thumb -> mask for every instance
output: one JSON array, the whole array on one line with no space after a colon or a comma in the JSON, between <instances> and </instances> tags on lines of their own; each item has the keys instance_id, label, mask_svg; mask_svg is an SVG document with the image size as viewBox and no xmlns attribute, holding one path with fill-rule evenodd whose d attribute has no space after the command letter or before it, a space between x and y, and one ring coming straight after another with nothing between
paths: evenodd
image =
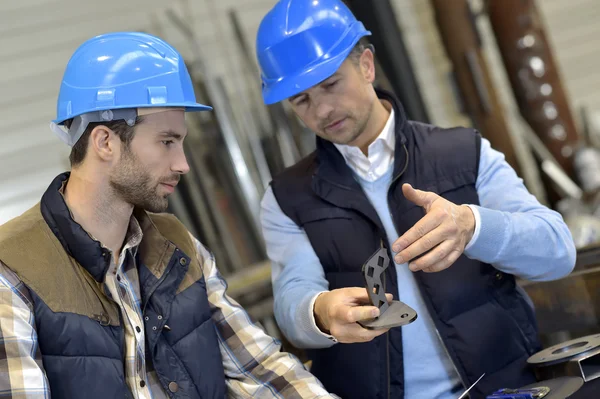
<instances>
[{"instance_id":1,"label":"thumb","mask_svg":"<svg viewBox=\"0 0 600 399\"><path fill-rule=\"evenodd\" d=\"M402 186L402 190L405 197L410 201L417 205L422 207L426 207L432 203L438 196L434 193L415 189L409 184L407 183Z\"/></svg>"}]
</instances>

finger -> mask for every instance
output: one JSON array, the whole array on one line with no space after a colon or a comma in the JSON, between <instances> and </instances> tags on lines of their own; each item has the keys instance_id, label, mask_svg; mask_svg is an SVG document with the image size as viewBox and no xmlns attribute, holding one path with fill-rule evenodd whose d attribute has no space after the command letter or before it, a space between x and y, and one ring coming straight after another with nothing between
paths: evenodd
<instances>
[{"instance_id":1,"label":"finger","mask_svg":"<svg viewBox=\"0 0 600 399\"><path fill-rule=\"evenodd\" d=\"M343 325L337 325L332 329L331 333L339 342L344 343L353 343L368 342L380 335L381 335L388 331L389 329L374 330L366 329L356 323L351 324Z\"/></svg>"},{"instance_id":2,"label":"finger","mask_svg":"<svg viewBox=\"0 0 600 399\"><path fill-rule=\"evenodd\" d=\"M412 227L396 240L391 249L395 252L399 252L407 248L415 242L440 225L444 219L442 213L434 212L427 214L423 217ZM410 259L412 258L404 258L404 262ZM397 263L403 263L402 261Z\"/></svg>"},{"instance_id":3,"label":"finger","mask_svg":"<svg viewBox=\"0 0 600 399\"><path fill-rule=\"evenodd\" d=\"M430 231L403 250L398 253L394 258L396 263L400 264L414 260L414 259L435 247L442 242L446 240L447 236L445 233L444 229L439 226L431 231Z\"/></svg>"},{"instance_id":4,"label":"finger","mask_svg":"<svg viewBox=\"0 0 600 399\"><path fill-rule=\"evenodd\" d=\"M335 290L343 294L344 298L343 297L343 302L350 305L351 304L368 303L369 301L368 290L364 287L348 287Z\"/></svg>"},{"instance_id":5,"label":"finger","mask_svg":"<svg viewBox=\"0 0 600 399\"><path fill-rule=\"evenodd\" d=\"M358 321L372 319L378 317L380 313L379 308L372 306L355 306L351 307L347 306L340 306L335 316L337 320L341 323L354 323Z\"/></svg>"},{"instance_id":6,"label":"finger","mask_svg":"<svg viewBox=\"0 0 600 399\"><path fill-rule=\"evenodd\" d=\"M339 289L339 291L343 291L345 296L342 302L347 305L352 306L370 304L370 298L368 292L366 288L352 287L347 288ZM393 295L389 293L386 294L388 302L393 301Z\"/></svg>"},{"instance_id":7,"label":"finger","mask_svg":"<svg viewBox=\"0 0 600 399\"><path fill-rule=\"evenodd\" d=\"M407 183L402 186L402 190L405 198L419 206L424 207L427 211L430 206L439 196L432 192L424 191L413 188L410 184Z\"/></svg>"},{"instance_id":8,"label":"finger","mask_svg":"<svg viewBox=\"0 0 600 399\"><path fill-rule=\"evenodd\" d=\"M452 265L462 254L462 251L456 250L455 250L443 260L440 262L423 270L425 272L430 273L439 272L446 269Z\"/></svg>"},{"instance_id":9,"label":"finger","mask_svg":"<svg viewBox=\"0 0 600 399\"><path fill-rule=\"evenodd\" d=\"M453 240L447 240L440 243L436 246L429 252L418 259L410 262L409 265L409 269L414 272L427 269L442 262L451 254L453 249L456 244Z\"/></svg>"}]
</instances>

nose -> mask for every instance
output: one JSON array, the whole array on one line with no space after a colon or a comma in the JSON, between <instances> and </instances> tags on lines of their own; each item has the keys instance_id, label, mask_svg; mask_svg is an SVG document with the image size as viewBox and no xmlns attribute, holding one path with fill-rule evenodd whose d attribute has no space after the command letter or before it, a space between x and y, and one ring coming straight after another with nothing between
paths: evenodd
<instances>
[{"instance_id":1,"label":"nose","mask_svg":"<svg viewBox=\"0 0 600 399\"><path fill-rule=\"evenodd\" d=\"M174 162L171 167L172 171L181 174L186 174L188 173L190 169L183 147L180 147L180 151L178 151Z\"/></svg>"},{"instance_id":2,"label":"nose","mask_svg":"<svg viewBox=\"0 0 600 399\"><path fill-rule=\"evenodd\" d=\"M334 111L334 107L328 102L324 96L322 96L316 100L316 116L321 120L325 120L329 118L330 114Z\"/></svg>"}]
</instances>

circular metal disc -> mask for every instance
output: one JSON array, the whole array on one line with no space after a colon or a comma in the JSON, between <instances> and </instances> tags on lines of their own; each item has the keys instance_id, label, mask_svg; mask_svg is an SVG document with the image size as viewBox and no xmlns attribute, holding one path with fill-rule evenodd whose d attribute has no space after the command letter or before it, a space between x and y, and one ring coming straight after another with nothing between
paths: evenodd
<instances>
[{"instance_id":1,"label":"circular metal disc","mask_svg":"<svg viewBox=\"0 0 600 399\"><path fill-rule=\"evenodd\" d=\"M568 398L580 389L584 382L581 377L561 377L555 379L540 381L523 387L520 389L527 389L539 387L546 387L550 388L550 392L541 399L563 399Z\"/></svg>"},{"instance_id":2,"label":"circular metal disc","mask_svg":"<svg viewBox=\"0 0 600 399\"><path fill-rule=\"evenodd\" d=\"M545 366L563 362L576 356L594 349L600 347L600 334L595 334L575 339L558 344L543 350L531 356L527 361L530 365Z\"/></svg>"},{"instance_id":3,"label":"circular metal disc","mask_svg":"<svg viewBox=\"0 0 600 399\"><path fill-rule=\"evenodd\" d=\"M407 325L417 319L417 315L416 311L404 303L399 301L392 301L392 302L386 311L376 319L358 321L360 325L368 329L384 329Z\"/></svg>"}]
</instances>

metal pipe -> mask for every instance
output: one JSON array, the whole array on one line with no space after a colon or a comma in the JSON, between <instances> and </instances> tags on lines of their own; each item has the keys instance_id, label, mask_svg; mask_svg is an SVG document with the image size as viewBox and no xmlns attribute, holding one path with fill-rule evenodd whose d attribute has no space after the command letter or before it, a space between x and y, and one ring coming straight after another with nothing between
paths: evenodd
<instances>
[{"instance_id":1,"label":"metal pipe","mask_svg":"<svg viewBox=\"0 0 600 399\"><path fill-rule=\"evenodd\" d=\"M430 0L435 12L435 19L447 54L453 65L455 78L461 94L463 105L473 124L490 142L492 147L504 154L506 160L520 176L520 166L515 151L501 104L497 95L481 48L482 42L475 21L475 16L466 0L449 1L445 0Z\"/></svg>"},{"instance_id":2,"label":"metal pipe","mask_svg":"<svg viewBox=\"0 0 600 399\"><path fill-rule=\"evenodd\" d=\"M569 176L573 176L573 156L580 140L559 75L558 66L555 60L542 23L542 19L534 0L489 0L486 5L491 25L516 99L523 117L541 139L562 168Z\"/></svg>"},{"instance_id":3,"label":"metal pipe","mask_svg":"<svg viewBox=\"0 0 600 399\"><path fill-rule=\"evenodd\" d=\"M246 163L236 136L234 125L230 118L228 110L230 106L226 100L226 93L221 78L216 76L206 64L198 41L192 28L172 10L168 8L166 15L189 41L195 56L195 61L205 76L205 86L221 129L222 135L225 142L236 179L243 194L243 204L252 222L253 233L258 237L262 237L260 223L260 194L253 183L249 169Z\"/></svg>"},{"instance_id":4,"label":"metal pipe","mask_svg":"<svg viewBox=\"0 0 600 399\"><path fill-rule=\"evenodd\" d=\"M393 8L389 0L345 0L349 7L357 17L373 35L368 38L375 48L377 58L386 76L396 95L400 100L409 119L427 123L430 122L426 107L422 98L419 86L415 77L414 70L404 43L403 35L398 25Z\"/></svg>"}]
</instances>

